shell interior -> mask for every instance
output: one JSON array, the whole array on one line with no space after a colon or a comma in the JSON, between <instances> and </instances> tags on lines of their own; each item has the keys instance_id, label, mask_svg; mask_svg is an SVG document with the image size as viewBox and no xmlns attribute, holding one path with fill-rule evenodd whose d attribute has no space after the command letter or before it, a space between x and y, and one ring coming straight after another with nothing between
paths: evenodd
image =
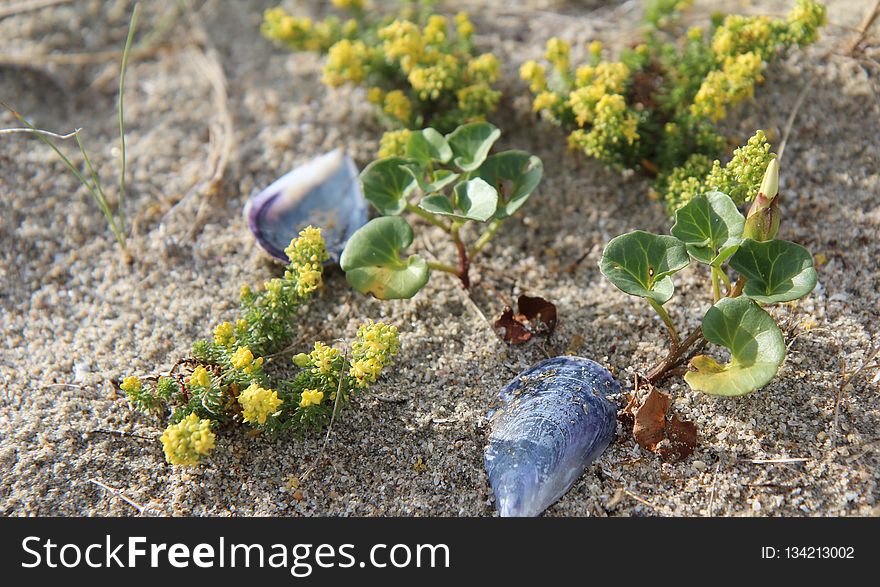
<instances>
[{"instance_id":1,"label":"shell interior","mask_svg":"<svg viewBox=\"0 0 880 587\"><path fill-rule=\"evenodd\" d=\"M367 222L367 204L362 191L357 167L352 159L340 148L313 159L289 172L250 199L244 210L250 228L260 245L269 253L280 260L288 262L284 250L303 228L309 225L320 227L332 261L337 262L347 241L355 231Z\"/></svg>"}]
</instances>

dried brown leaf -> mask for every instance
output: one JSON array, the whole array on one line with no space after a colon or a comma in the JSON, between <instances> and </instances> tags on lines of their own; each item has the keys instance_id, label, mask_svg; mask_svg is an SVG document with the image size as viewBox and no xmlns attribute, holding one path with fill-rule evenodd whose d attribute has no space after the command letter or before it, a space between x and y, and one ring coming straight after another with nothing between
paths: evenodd
<instances>
[{"instance_id":1,"label":"dried brown leaf","mask_svg":"<svg viewBox=\"0 0 880 587\"><path fill-rule=\"evenodd\" d=\"M523 323L514 317L512 308L506 306L501 316L495 321L494 326L499 333L502 339L513 344L521 344L526 342L531 339L532 334Z\"/></svg>"},{"instance_id":2,"label":"dried brown leaf","mask_svg":"<svg viewBox=\"0 0 880 587\"><path fill-rule=\"evenodd\" d=\"M554 304L541 297L535 297L524 295L520 295L517 302L519 312L531 323L533 324L537 321L544 324L547 330L548 335L553 333L557 323L557 309Z\"/></svg>"}]
</instances>

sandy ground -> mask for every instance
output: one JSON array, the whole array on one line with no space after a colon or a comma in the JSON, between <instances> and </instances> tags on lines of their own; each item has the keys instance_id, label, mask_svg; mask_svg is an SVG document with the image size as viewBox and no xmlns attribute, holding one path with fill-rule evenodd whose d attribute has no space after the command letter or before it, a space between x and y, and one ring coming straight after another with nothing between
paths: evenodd
<instances>
[{"instance_id":1,"label":"sandy ground","mask_svg":"<svg viewBox=\"0 0 880 587\"><path fill-rule=\"evenodd\" d=\"M201 12L209 55L216 55L228 80L228 107L234 125L233 150L221 189L211 196L192 190L210 170L211 132L222 121L191 30L172 30L161 50L131 63L126 94L130 180L128 215L134 222L132 269L121 262L110 232L88 195L43 144L24 136L0 137L0 385L4 388L0 416L0 515L133 515L138 511L88 480L104 482L155 513L170 515L494 515L493 500L482 465L485 409L500 387L520 370L546 356L572 351L607 364L625 382L660 358L666 344L649 307L616 291L596 268L603 244L611 237L636 228L664 232L668 224L659 205L646 205L644 179L611 174L594 162L566 152L562 132L533 120L516 70L523 60L538 56L551 33L581 43L596 37L619 47L637 27L640 3L541 3L536 13L497 1L501 9L475 10L480 44L499 53L504 64L506 97L496 121L506 130L502 145L530 150L546 162L545 181L519 217L505 226L474 269L473 300L489 320L521 292L545 296L557 303L562 321L553 339L512 348L500 342L454 281L440 274L412 300L381 303L351 292L339 271L330 271L324 292L301 316L303 341L351 336L366 317L392 321L403 331L399 364L336 424L327 458L294 496L294 482L316 461L323 438L253 438L241 430L222 432L213 458L192 471L168 466L157 441L163 423L134 414L109 383L130 372L144 374L166 369L217 322L234 316L240 283L258 284L280 271L254 243L240 212L247 197L296 164L339 145L348 148L362 165L369 161L380 133L359 90L328 91L320 83L320 58L275 49L257 33L262 11L271 1L213 2ZM825 256L818 290L802 302L773 310L790 334L788 359L771 385L737 401L709 398L678 382L667 385L679 413L699 425L698 451L685 462L666 465L625 437L613 445L546 515L561 516L723 515L728 516L877 515L880 455L878 375L873 370L841 392L843 374L860 367L878 327L877 259L880 255L880 168L877 70L863 70L852 58L820 56L851 37L870 1L830 0L830 25L820 45L772 68L755 101L737 110L727 128L740 141L761 127L778 141L799 94L812 75L818 76L794 127L782 164L783 222L780 235ZM42 127L66 132L79 126L111 194L116 175L116 63L49 63L41 55L116 50L124 44L129 6L127 1L82 1L0 20L0 95ZM672 316L688 329L696 326L709 297L694 269L681 276ZM441 259L452 258L437 232L423 226L417 247ZM158 25L171 3L146 2L141 32ZM702 19L721 3L701 2L691 13ZM288 2L303 14L320 3ZM17 125L8 113L0 113L0 128ZM784 13L787 2L768 2L770 12ZM574 272L560 271L586 253Z\"/></svg>"}]
</instances>

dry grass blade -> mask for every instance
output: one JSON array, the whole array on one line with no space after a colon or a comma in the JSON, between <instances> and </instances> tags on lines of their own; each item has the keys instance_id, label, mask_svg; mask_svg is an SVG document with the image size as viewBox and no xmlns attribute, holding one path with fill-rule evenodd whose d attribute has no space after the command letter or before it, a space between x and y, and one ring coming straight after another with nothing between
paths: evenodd
<instances>
[{"instance_id":1,"label":"dry grass blade","mask_svg":"<svg viewBox=\"0 0 880 587\"><path fill-rule=\"evenodd\" d=\"M128 497L121 491L105 484L90 477L88 481L119 498L136 509L140 515L152 513L152 511Z\"/></svg>"},{"instance_id":2,"label":"dry grass blade","mask_svg":"<svg viewBox=\"0 0 880 587\"><path fill-rule=\"evenodd\" d=\"M67 4L74 0L26 0L21 2L16 3L0 8L0 19L26 12L37 10L62 4Z\"/></svg>"},{"instance_id":3,"label":"dry grass blade","mask_svg":"<svg viewBox=\"0 0 880 587\"><path fill-rule=\"evenodd\" d=\"M10 128L8 129L0 129L0 135L21 133L22 134L39 134L60 140L64 140L75 137L82 129L78 128L70 133L62 135L47 130L26 128Z\"/></svg>"}]
</instances>

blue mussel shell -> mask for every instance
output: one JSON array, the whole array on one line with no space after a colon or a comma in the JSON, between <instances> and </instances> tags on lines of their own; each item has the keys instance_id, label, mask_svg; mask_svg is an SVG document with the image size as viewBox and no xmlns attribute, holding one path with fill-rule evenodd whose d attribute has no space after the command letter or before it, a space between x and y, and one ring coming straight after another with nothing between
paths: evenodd
<instances>
[{"instance_id":1,"label":"blue mussel shell","mask_svg":"<svg viewBox=\"0 0 880 587\"><path fill-rule=\"evenodd\" d=\"M488 445L485 450L484 463L496 500L496 506L501 516L537 516L562 496L582 474L584 467L598 457L607 447L615 436L617 407L606 395L620 392L620 386L605 368L586 358L565 356L545 360L521 373L499 393L500 406L489 413L491 428Z\"/></svg>"},{"instance_id":2,"label":"blue mussel shell","mask_svg":"<svg viewBox=\"0 0 880 587\"><path fill-rule=\"evenodd\" d=\"M288 261L284 250L303 228L309 225L321 227L331 261L337 262L346 243L353 233L367 222L367 204L362 191L358 170L353 160L341 148L317 157L294 169L251 198L247 203L244 212L250 228L260 245L273 256L284 262Z\"/></svg>"}]
</instances>

